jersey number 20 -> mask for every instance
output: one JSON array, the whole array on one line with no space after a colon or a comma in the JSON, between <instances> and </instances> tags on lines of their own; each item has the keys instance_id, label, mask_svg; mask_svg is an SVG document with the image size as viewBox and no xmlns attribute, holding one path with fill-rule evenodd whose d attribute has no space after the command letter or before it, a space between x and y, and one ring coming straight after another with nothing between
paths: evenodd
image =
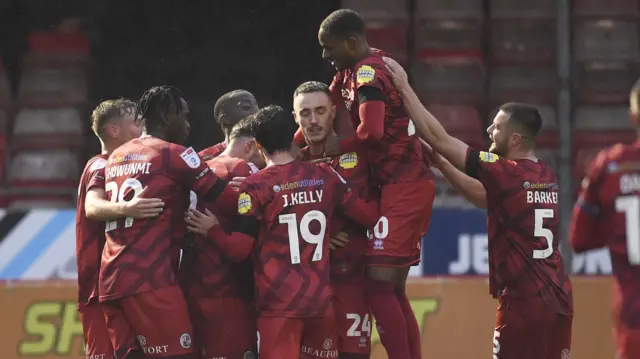
<instances>
[{"instance_id":1,"label":"jersey number 20","mask_svg":"<svg viewBox=\"0 0 640 359\"><path fill-rule=\"evenodd\" d=\"M134 178L127 178L122 184L119 189L117 183L112 181L105 184L105 189L108 194L110 198L110 202L125 202L125 197L129 190L133 190L134 192L132 199L138 196L142 192L143 188L142 183L138 180ZM110 221L106 223L105 233L106 232L113 230L117 228L117 221ZM133 217L125 217L124 227L127 228L133 225Z\"/></svg>"},{"instance_id":2,"label":"jersey number 20","mask_svg":"<svg viewBox=\"0 0 640 359\"><path fill-rule=\"evenodd\" d=\"M304 242L316 245L311 261L318 261L322 259L323 253L323 245L327 224L326 216L321 211L315 210L311 210L303 215L298 226L296 213L293 213L279 216L279 224L288 224L288 232L291 264L300 264L300 249L299 236ZM320 230L318 234L311 234L310 225L316 219L320 225Z\"/></svg>"}]
</instances>

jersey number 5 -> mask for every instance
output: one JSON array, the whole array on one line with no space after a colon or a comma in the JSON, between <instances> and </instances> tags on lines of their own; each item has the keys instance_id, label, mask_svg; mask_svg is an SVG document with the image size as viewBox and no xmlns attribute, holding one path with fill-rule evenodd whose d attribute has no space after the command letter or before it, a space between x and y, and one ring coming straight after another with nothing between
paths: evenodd
<instances>
[{"instance_id":1,"label":"jersey number 5","mask_svg":"<svg viewBox=\"0 0 640 359\"><path fill-rule=\"evenodd\" d=\"M129 190L133 190L133 195L132 199L138 196L143 191L143 186L141 182L134 178L127 178L122 184L119 189L117 182L107 182L105 185L105 190L109 196L111 202L125 202L125 197ZM105 233L117 228L117 221L110 221L106 223ZM124 223L124 227L129 229L133 224L133 217L126 217Z\"/></svg>"},{"instance_id":2,"label":"jersey number 5","mask_svg":"<svg viewBox=\"0 0 640 359\"><path fill-rule=\"evenodd\" d=\"M303 240L307 243L316 245L311 261L318 261L322 259L323 253L323 245L327 224L326 216L321 211L315 210L311 210L303 215L298 226L296 213L287 214L279 216L279 224L288 224L288 232L291 264L300 264L300 252L299 233ZM311 234L310 225L313 220L317 220L321 226L318 234Z\"/></svg>"},{"instance_id":3,"label":"jersey number 5","mask_svg":"<svg viewBox=\"0 0 640 359\"><path fill-rule=\"evenodd\" d=\"M554 218L554 209L535 209L534 228L534 237L541 237L545 239L547 243L547 248L542 250L533 250L533 259L545 259L551 256L553 252L553 232L549 229L544 227L544 219Z\"/></svg>"},{"instance_id":4,"label":"jersey number 5","mask_svg":"<svg viewBox=\"0 0 640 359\"><path fill-rule=\"evenodd\" d=\"M633 195L618 197L615 201L615 207L617 212L624 213L626 225L625 227L628 262L632 265L640 265L640 197Z\"/></svg>"}]
</instances>

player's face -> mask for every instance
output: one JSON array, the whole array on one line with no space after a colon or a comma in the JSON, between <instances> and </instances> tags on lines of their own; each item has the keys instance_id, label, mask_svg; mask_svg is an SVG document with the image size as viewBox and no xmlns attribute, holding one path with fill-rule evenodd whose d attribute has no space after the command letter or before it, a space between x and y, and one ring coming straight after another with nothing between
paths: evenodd
<instances>
[{"instance_id":1,"label":"player's face","mask_svg":"<svg viewBox=\"0 0 640 359\"><path fill-rule=\"evenodd\" d=\"M235 124L248 116L252 115L258 111L259 109L257 102L253 95L249 93L244 93L239 95L232 100L236 102L234 106L228 106L230 107L227 111L228 120L231 124Z\"/></svg>"},{"instance_id":2,"label":"player's face","mask_svg":"<svg viewBox=\"0 0 640 359\"><path fill-rule=\"evenodd\" d=\"M354 57L356 50L355 45L356 47L355 39L349 39L345 40L330 36L326 31L320 29L318 36L319 43L322 48L322 58L328 61L339 71L346 69L351 68L355 65Z\"/></svg>"},{"instance_id":3,"label":"player's face","mask_svg":"<svg viewBox=\"0 0 640 359\"><path fill-rule=\"evenodd\" d=\"M181 99L181 110L176 114L174 112L167 116L169 117L168 128L169 142L178 143L184 143L189 135L190 127L189 120L188 122L189 108L187 103L185 99Z\"/></svg>"},{"instance_id":4,"label":"player's face","mask_svg":"<svg viewBox=\"0 0 640 359\"><path fill-rule=\"evenodd\" d=\"M308 143L321 143L325 141L333 129L333 122L335 115L335 108L329 96L322 92L300 93L294 100L294 113L296 121L301 128Z\"/></svg>"},{"instance_id":5,"label":"player's face","mask_svg":"<svg viewBox=\"0 0 640 359\"><path fill-rule=\"evenodd\" d=\"M501 111L500 110L494 119L492 124L488 127L487 132L492 142L489 151L503 157L506 157L508 153L509 133L505 128L507 125L508 115Z\"/></svg>"},{"instance_id":6,"label":"player's face","mask_svg":"<svg viewBox=\"0 0 640 359\"><path fill-rule=\"evenodd\" d=\"M120 124L120 138L122 141L122 143L126 142L134 138L140 137L142 130L141 121L135 121L135 117L134 113L129 115L125 116L121 119Z\"/></svg>"}]
</instances>

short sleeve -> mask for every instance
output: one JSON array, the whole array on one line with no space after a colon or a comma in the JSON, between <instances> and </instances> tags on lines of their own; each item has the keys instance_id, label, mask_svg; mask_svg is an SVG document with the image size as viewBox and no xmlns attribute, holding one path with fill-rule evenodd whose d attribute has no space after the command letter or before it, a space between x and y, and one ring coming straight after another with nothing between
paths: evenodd
<instances>
[{"instance_id":1,"label":"short sleeve","mask_svg":"<svg viewBox=\"0 0 640 359\"><path fill-rule=\"evenodd\" d=\"M361 63L356 66L356 83L355 81L356 90L362 87L373 87L383 91L388 87L389 79L388 75L384 69L380 64L374 63L364 62L366 63Z\"/></svg>"},{"instance_id":2,"label":"short sleeve","mask_svg":"<svg viewBox=\"0 0 640 359\"><path fill-rule=\"evenodd\" d=\"M186 148L182 146L172 144L169 148L169 155L170 159L167 171L181 182L192 189L198 196L205 196L218 181L218 178L192 147Z\"/></svg>"},{"instance_id":3,"label":"short sleeve","mask_svg":"<svg viewBox=\"0 0 640 359\"><path fill-rule=\"evenodd\" d=\"M88 191L94 188L100 188L104 189L105 185L105 169L107 161L101 158L93 162L89 169L86 186L86 190Z\"/></svg>"},{"instance_id":4,"label":"short sleeve","mask_svg":"<svg viewBox=\"0 0 640 359\"><path fill-rule=\"evenodd\" d=\"M239 177L247 177L253 173L251 166L252 164L254 167L256 166L251 163L251 165L248 162L247 162L241 161L243 162L238 162L235 164L230 172L231 176L228 178Z\"/></svg>"},{"instance_id":5,"label":"short sleeve","mask_svg":"<svg viewBox=\"0 0 640 359\"><path fill-rule=\"evenodd\" d=\"M469 147L467 151L467 156L465 164L465 173L469 176L478 179L483 185L489 194L494 194L499 192L507 177L506 175L509 171L509 168L513 165L511 161L505 159L493 153L484 151L479 151Z\"/></svg>"}]
</instances>

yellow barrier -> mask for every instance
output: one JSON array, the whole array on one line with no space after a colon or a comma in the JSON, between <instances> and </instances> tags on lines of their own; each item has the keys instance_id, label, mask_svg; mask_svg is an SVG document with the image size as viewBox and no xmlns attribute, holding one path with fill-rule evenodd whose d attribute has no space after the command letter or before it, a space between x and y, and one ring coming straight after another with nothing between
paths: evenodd
<instances>
[{"instance_id":1,"label":"yellow barrier","mask_svg":"<svg viewBox=\"0 0 640 359\"><path fill-rule=\"evenodd\" d=\"M84 359L81 326L75 303L76 293L75 284L68 282L45 282L33 283L2 283L0 293L0 358L5 359ZM421 326L423 346L423 357L443 359L478 359L490 357L496 302L488 294L488 285L485 279L413 279L407 289ZM610 316L612 285L611 278L574 278L575 312L573 331L572 358L585 359L605 359L615 357L611 337L611 323ZM387 358L375 332L374 337L373 359Z\"/></svg>"}]
</instances>

